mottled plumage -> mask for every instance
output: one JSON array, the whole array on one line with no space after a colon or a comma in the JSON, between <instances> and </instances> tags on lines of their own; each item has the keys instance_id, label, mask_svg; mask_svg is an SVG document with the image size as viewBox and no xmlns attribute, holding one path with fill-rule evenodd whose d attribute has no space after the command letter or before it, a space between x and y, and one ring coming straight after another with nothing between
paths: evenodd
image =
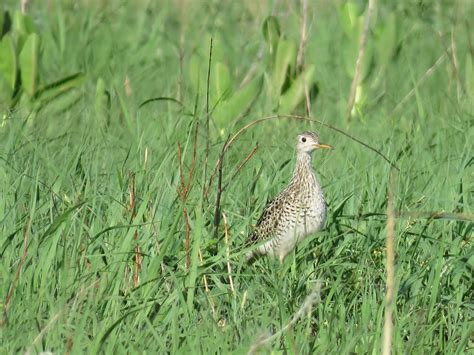
<instances>
[{"instance_id":1,"label":"mottled plumage","mask_svg":"<svg viewBox=\"0 0 474 355\"><path fill-rule=\"evenodd\" d=\"M296 163L292 179L284 190L266 206L254 230L248 237L248 244L260 244L256 249L247 254L247 261L251 263L257 256L266 255L279 258L281 262L294 248L301 241L310 234L320 230L324 227L326 216L326 204L322 190L311 164L311 153L318 148L331 148L327 145L320 144L318 134L311 132L303 132L297 136L296 151Z\"/></svg>"}]
</instances>

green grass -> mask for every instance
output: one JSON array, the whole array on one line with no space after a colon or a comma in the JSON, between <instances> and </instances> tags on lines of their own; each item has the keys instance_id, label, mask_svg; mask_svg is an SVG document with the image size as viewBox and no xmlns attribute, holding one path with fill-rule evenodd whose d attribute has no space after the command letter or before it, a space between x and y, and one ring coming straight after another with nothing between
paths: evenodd
<instances>
[{"instance_id":1,"label":"green grass","mask_svg":"<svg viewBox=\"0 0 474 355\"><path fill-rule=\"evenodd\" d=\"M228 219L230 255L227 259L222 220L216 237L213 226L218 177L213 180L207 199L202 197L225 139L246 124L275 112L269 56L261 29L266 16L275 14L286 37L298 44L301 20L299 2L146 1L128 2L52 2L50 10L44 2L33 1L29 10L42 36L40 78L48 83L80 71L87 77L83 85L63 95L33 116L21 101L0 125L0 299L4 322L0 334L0 352L114 353L245 353L260 336L279 330L290 321L318 280L322 281L321 301L266 350L294 353L379 353L381 349L385 290L385 250L387 194L390 166L380 156L338 133L318 124L287 119L266 121L249 128L225 153L221 207ZM397 50L381 73L376 61L364 83L365 102L358 105L358 116L346 121L346 104L352 79L344 69L344 36L336 5L323 0L310 5L305 63L314 65L319 94L312 97L311 116L342 129L384 153L400 167L394 194L398 212L447 212L465 215L472 220L409 217L396 219L396 304L393 339L393 353L467 353L473 350L473 243L472 239L474 108L466 58L474 56L472 41L474 8L470 2L381 2L376 21L381 23L390 10L397 17ZM249 267L243 263L242 245L266 202L284 186L292 172L294 136L300 131L317 130L323 141L336 147L332 152L315 152L314 161L330 206L327 228L307 241L281 265L264 259ZM212 63L226 63L235 89L253 65L263 79L262 90L254 99L249 111L239 117L210 118L208 169L206 165L206 75L200 78L200 87L192 86L191 55L199 57L207 72L210 35L214 35ZM193 160L194 130L197 126L196 164L185 203L176 194L180 183L178 143L182 146L185 183ZM184 206L189 214L191 266L186 270ZM133 282L135 246L139 245L143 258L138 287ZM101 78L110 97L110 105L97 103L97 81ZM135 174L136 212L129 209L130 175ZM257 152L234 178L234 170L258 142ZM139 107L145 100L158 97L177 98L183 105L167 100L154 101ZM7 1L4 9L15 10L17 1ZM232 266L233 293L226 263ZM426 74L441 55L445 58ZM211 70L211 81L221 78ZM211 90L211 111L216 99ZM127 77L131 93L123 86ZM292 113L304 112L301 104ZM394 111L412 89L413 93ZM455 42L455 65L451 53Z\"/></svg>"}]
</instances>

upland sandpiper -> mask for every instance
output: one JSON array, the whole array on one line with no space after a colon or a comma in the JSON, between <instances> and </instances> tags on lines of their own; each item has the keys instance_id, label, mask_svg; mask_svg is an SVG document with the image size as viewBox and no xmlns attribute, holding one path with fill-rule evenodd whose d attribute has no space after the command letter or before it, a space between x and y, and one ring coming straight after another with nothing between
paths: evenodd
<instances>
[{"instance_id":1,"label":"upland sandpiper","mask_svg":"<svg viewBox=\"0 0 474 355\"><path fill-rule=\"evenodd\" d=\"M254 230L248 237L248 245L255 244L260 244L257 248L247 254L247 262L251 263L259 256L266 255L279 258L280 262L294 249L296 245L312 233L320 230L324 227L327 206L322 189L312 167L311 153L316 149L323 148L331 148L331 146L319 143L319 136L313 132L303 132L297 136L296 149L296 163L293 175L286 188L266 206Z\"/></svg>"}]
</instances>

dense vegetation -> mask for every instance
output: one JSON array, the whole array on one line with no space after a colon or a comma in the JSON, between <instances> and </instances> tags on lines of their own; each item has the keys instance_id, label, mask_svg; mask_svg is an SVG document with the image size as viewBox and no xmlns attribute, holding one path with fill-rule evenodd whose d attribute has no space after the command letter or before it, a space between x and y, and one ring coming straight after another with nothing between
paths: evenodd
<instances>
[{"instance_id":1,"label":"dense vegetation","mask_svg":"<svg viewBox=\"0 0 474 355\"><path fill-rule=\"evenodd\" d=\"M470 1L379 1L372 14L352 110L348 103L367 12L365 2L300 1L33 1L22 15L17 0L1 4L0 79L0 298L1 310L0 352L109 353L161 352L184 353L247 352L258 340L287 326L319 282L322 287L317 300L300 318L262 349L295 353L380 353L386 290L385 249L389 181L392 174L396 218L395 299L393 346L394 353L466 353L473 350L473 242L472 238L474 107L474 4ZM284 186L292 173L295 134L307 130L318 130L322 141L336 147L330 152L315 152L314 163L330 205L326 230L305 241L282 265L267 259L245 266L242 245L266 202ZM307 116L343 130L388 157L399 171L375 152L321 123L281 117L250 124L261 118L280 114Z\"/></svg>"}]
</instances>

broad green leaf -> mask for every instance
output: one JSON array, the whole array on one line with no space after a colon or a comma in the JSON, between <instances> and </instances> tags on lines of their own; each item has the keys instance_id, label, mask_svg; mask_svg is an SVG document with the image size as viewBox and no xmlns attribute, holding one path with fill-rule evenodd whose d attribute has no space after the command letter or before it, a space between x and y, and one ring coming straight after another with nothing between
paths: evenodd
<instances>
[{"instance_id":1,"label":"broad green leaf","mask_svg":"<svg viewBox=\"0 0 474 355\"><path fill-rule=\"evenodd\" d=\"M79 87L83 83L85 79L85 75L82 73L77 73L61 79L45 86L44 86L38 90L38 98L41 102L45 103L50 101L70 90Z\"/></svg>"},{"instance_id":2,"label":"broad green leaf","mask_svg":"<svg viewBox=\"0 0 474 355\"><path fill-rule=\"evenodd\" d=\"M12 22L10 14L8 11L4 11L1 17L0 18L0 41L3 37L3 36L10 32L12 28Z\"/></svg>"},{"instance_id":3,"label":"broad green leaf","mask_svg":"<svg viewBox=\"0 0 474 355\"><path fill-rule=\"evenodd\" d=\"M230 95L231 85L231 79L229 70L227 66L221 62L217 62L213 67L213 72L212 76L213 76L212 80L214 84L212 95L214 99L212 104L214 105L217 101L221 101L226 99Z\"/></svg>"},{"instance_id":4,"label":"broad green leaf","mask_svg":"<svg viewBox=\"0 0 474 355\"><path fill-rule=\"evenodd\" d=\"M6 18L6 17L8 14L7 10L2 13L0 13L0 41L3 36L3 29Z\"/></svg>"},{"instance_id":5,"label":"broad green leaf","mask_svg":"<svg viewBox=\"0 0 474 355\"><path fill-rule=\"evenodd\" d=\"M11 106L12 101L12 97L13 91L6 79L1 74L0 76L0 115L3 115L6 110Z\"/></svg>"},{"instance_id":6,"label":"broad green leaf","mask_svg":"<svg viewBox=\"0 0 474 355\"><path fill-rule=\"evenodd\" d=\"M291 113L296 108L298 104L304 100L305 94L304 90L306 85L309 89L314 81L314 75L315 69L314 65L310 65L293 81L289 89L280 97L279 110L280 113Z\"/></svg>"},{"instance_id":7,"label":"broad green leaf","mask_svg":"<svg viewBox=\"0 0 474 355\"><path fill-rule=\"evenodd\" d=\"M73 106L79 102L83 96L83 92L76 90L69 90L57 96L52 100L46 101L48 102L36 101L34 103L34 107L36 112L42 111L41 112L46 115L54 115L70 110Z\"/></svg>"},{"instance_id":8,"label":"broad green leaf","mask_svg":"<svg viewBox=\"0 0 474 355\"><path fill-rule=\"evenodd\" d=\"M386 18L385 23L380 25L377 32L376 41L377 60L380 66L385 68L389 63L395 51L397 44L397 27L396 18L394 13L390 13Z\"/></svg>"},{"instance_id":9,"label":"broad green leaf","mask_svg":"<svg viewBox=\"0 0 474 355\"><path fill-rule=\"evenodd\" d=\"M37 32L32 19L29 15L23 14L19 11L16 11L14 15L13 20L12 28L15 35L16 43L16 49L19 53L21 51L26 40L29 34Z\"/></svg>"},{"instance_id":10,"label":"broad green leaf","mask_svg":"<svg viewBox=\"0 0 474 355\"><path fill-rule=\"evenodd\" d=\"M340 9L339 14L341 24L345 33L348 38L359 38L355 30L360 12L359 7L354 2L350 1L344 4Z\"/></svg>"},{"instance_id":11,"label":"broad green leaf","mask_svg":"<svg viewBox=\"0 0 474 355\"><path fill-rule=\"evenodd\" d=\"M281 34L280 31L280 26L278 21L276 17L272 16L268 16L264 21L262 29L263 35L265 40L269 47L269 51L272 56L278 43Z\"/></svg>"},{"instance_id":12,"label":"broad green leaf","mask_svg":"<svg viewBox=\"0 0 474 355\"><path fill-rule=\"evenodd\" d=\"M293 42L286 40L279 40L275 60L275 64L273 70L273 88L275 97L278 98L282 91L282 87L285 82L290 65L294 63L296 58L296 46Z\"/></svg>"},{"instance_id":13,"label":"broad green leaf","mask_svg":"<svg viewBox=\"0 0 474 355\"><path fill-rule=\"evenodd\" d=\"M15 47L11 35L7 33L0 42L0 75L2 75L7 82L11 90L13 91L15 87L17 78L18 68L17 60L15 52Z\"/></svg>"},{"instance_id":14,"label":"broad green leaf","mask_svg":"<svg viewBox=\"0 0 474 355\"><path fill-rule=\"evenodd\" d=\"M471 99L474 99L474 66L472 57L469 52L466 54L465 69L465 80L466 90L469 95L470 95Z\"/></svg>"},{"instance_id":15,"label":"broad green leaf","mask_svg":"<svg viewBox=\"0 0 474 355\"><path fill-rule=\"evenodd\" d=\"M38 75L39 53L40 40L39 36L35 33L31 33L27 38L20 54L19 59L21 71L21 84L26 93L31 97L32 97L36 94L38 82Z\"/></svg>"},{"instance_id":16,"label":"broad green leaf","mask_svg":"<svg viewBox=\"0 0 474 355\"><path fill-rule=\"evenodd\" d=\"M260 93L263 81L261 76L258 76L245 86L236 92L228 99L218 104L213 114L213 116L220 126L237 118L247 111Z\"/></svg>"},{"instance_id":17,"label":"broad green leaf","mask_svg":"<svg viewBox=\"0 0 474 355\"><path fill-rule=\"evenodd\" d=\"M14 15L13 22L13 31L28 34L35 32L36 32L36 28L35 27L32 19L29 15L25 14L23 14L19 11L16 11Z\"/></svg>"}]
</instances>

